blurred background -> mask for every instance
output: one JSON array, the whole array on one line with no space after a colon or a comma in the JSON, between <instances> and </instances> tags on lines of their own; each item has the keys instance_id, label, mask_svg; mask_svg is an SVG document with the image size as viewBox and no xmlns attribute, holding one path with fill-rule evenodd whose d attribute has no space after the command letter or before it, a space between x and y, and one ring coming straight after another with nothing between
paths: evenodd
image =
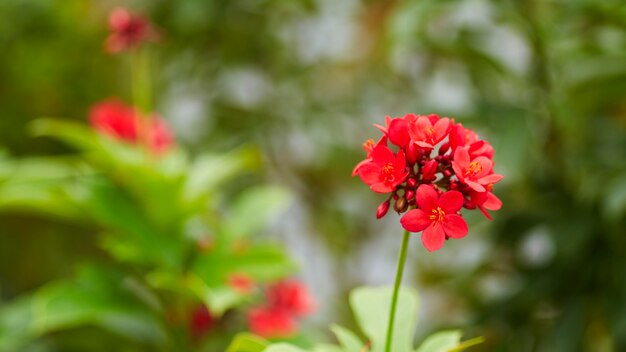
<instances>
[{"instance_id":1,"label":"blurred background","mask_svg":"<svg viewBox=\"0 0 626 352\"><path fill-rule=\"evenodd\" d=\"M374 209L384 199L350 176L353 166L364 157L362 141L380 136L372 124L383 122L385 116L434 113L455 118L493 144L497 171L506 177L494 191L505 203L492 222L466 211L471 233L463 240L449 241L443 250L428 254L416 236L412 239L405 284L418 288L421 296L419 337L442 328L462 328L470 335L484 335L488 341L475 351L626 351L626 47L626 4L621 0L529 1L320 0L152 1L2 0L0 4L0 137L2 152L14 158L68 153L69 148L50 139L33 138L28 131L29 122L43 116L86 121L90 105L113 95L131 101L127 56L109 56L103 49L109 10L120 4L148 15L161 32L161 41L152 47L155 108L174 129L178 143L194 152L227 151L246 143L260 147L264 160L262 182L283 184L296 194L296 203L273 226L273 231L299 262L301 278L309 284L320 308L310 324L322 331L332 321L354 327L346 302L349 289L362 284L391 284L402 233L396 214L377 222ZM0 300L8 301L74 271L75 264L103 254L85 227L12 209L4 209L0 215Z\"/></svg>"}]
</instances>

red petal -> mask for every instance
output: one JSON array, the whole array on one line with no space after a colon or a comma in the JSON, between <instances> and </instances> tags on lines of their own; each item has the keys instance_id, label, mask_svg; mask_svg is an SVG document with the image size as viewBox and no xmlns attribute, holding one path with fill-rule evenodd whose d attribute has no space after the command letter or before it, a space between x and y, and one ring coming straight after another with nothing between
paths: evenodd
<instances>
[{"instance_id":1,"label":"red petal","mask_svg":"<svg viewBox=\"0 0 626 352\"><path fill-rule=\"evenodd\" d=\"M492 173L493 165L493 161L483 156L480 156L476 158L472 161L478 162L481 166L481 172L474 176L476 180L482 177L483 177Z\"/></svg>"},{"instance_id":2,"label":"red petal","mask_svg":"<svg viewBox=\"0 0 626 352\"><path fill-rule=\"evenodd\" d=\"M452 238L462 238L466 236L468 232L468 227L464 219L460 216L456 214L447 214L444 218L443 224L442 224L446 234Z\"/></svg>"},{"instance_id":3,"label":"red petal","mask_svg":"<svg viewBox=\"0 0 626 352\"><path fill-rule=\"evenodd\" d=\"M408 125L403 119L398 118L391 120L388 130L388 135L391 142L396 145L400 147L405 147L409 142L410 138L408 132Z\"/></svg>"},{"instance_id":4,"label":"red petal","mask_svg":"<svg viewBox=\"0 0 626 352\"><path fill-rule=\"evenodd\" d=\"M371 159L365 159L357 164L354 168L352 172L352 176L354 177L355 176L359 173L359 170L362 166L371 162Z\"/></svg>"},{"instance_id":5,"label":"red petal","mask_svg":"<svg viewBox=\"0 0 626 352\"><path fill-rule=\"evenodd\" d=\"M432 222L429 217L427 213L426 213L420 209L413 209L406 213L400 220L402 227L408 231L413 232L417 232L422 231L429 226Z\"/></svg>"},{"instance_id":6,"label":"red petal","mask_svg":"<svg viewBox=\"0 0 626 352\"><path fill-rule=\"evenodd\" d=\"M434 209L437 205L438 198L437 193L431 186L423 184L419 186L416 192L416 201L419 207L425 212L430 213L432 209Z\"/></svg>"},{"instance_id":7,"label":"red petal","mask_svg":"<svg viewBox=\"0 0 626 352\"><path fill-rule=\"evenodd\" d=\"M371 159L375 162L379 164L394 163L395 159L395 154L388 148L385 146L381 145L379 146L375 146L370 155Z\"/></svg>"},{"instance_id":8,"label":"red petal","mask_svg":"<svg viewBox=\"0 0 626 352\"><path fill-rule=\"evenodd\" d=\"M469 166L470 160L468 151L464 148L460 147L455 150L453 161L458 164L458 167L462 170L466 170ZM457 177L458 175L460 173L457 173Z\"/></svg>"},{"instance_id":9,"label":"red petal","mask_svg":"<svg viewBox=\"0 0 626 352\"><path fill-rule=\"evenodd\" d=\"M369 185L380 182L380 167L374 163L370 161L370 162L365 164L360 167L358 172L359 176L363 182Z\"/></svg>"},{"instance_id":10,"label":"red petal","mask_svg":"<svg viewBox=\"0 0 626 352\"><path fill-rule=\"evenodd\" d=\"M438 250L443 247L445 240L445 234L442 226L437 223L433 223L433 224L425 229L422 234L422 242L425 248L430 252Z\"/></svg>"},{"instance_id":11,"label":"red petal","mask_svg":"<svg viewBox=\"0 0 626 352\"><path fill-rule=\"evenodd\" d=\"M463 173L463 169L461 167L457 162L453 161L452 162L452 166L455 173L455 174L460 181L463 182L465 178ZM463 149L461 148L457 148L457 150L459 149Z\"/></svg>"},{"instance_id":12,"label":"red petal","mask_svg":"<svg viewBox=\"0 0 626 352\"><path fill-rule=\"evenodd\" d=\"M461 192L453 190L446 192L442 194L438 201L437 205L442 208L443 211L448 214L456 213L458 211L462 208L464 202L464 198Z\"/></svg>"},{"instance_id":13,"label":"red petal","mask_svg":"<svg viewBox=\"0 0 626 352\"><path fill-rule=\"evenodd\" d=\"M485 202L484 201L483 206L487 209L495 211L500 209L502 205L502 201L496 196L491 192L487 192L487 198Z\"/></svg>"},{"instance_id":14,"label":"red petal","mask_svg":"<svg viewBox=\"0 0 626 352\"><path fill-rule=\"evenodd\" d=\"M479 205L478 208L487 219L491 221L492 219L490 215L485 209L484 207Z\"/></svg>"},{"instance_id":15,"label":"red petal","mask_svg":"<svg viewBox=\"0 0 626 352\"><path fill-rule=\"evenodd\" d=\"M480 184L493 184L498 182L503 179L504 176L499 174L492 174L483 177L478 180Z\"/></svg>"},{"instance_id":16,"label":"red petal","mask_svg":"<svg viewBox=\"0 0 626 352\"><path fill-rule=\"evenodd\" d=\"M479 192L484 192L487 190L481 185L473 181L465 180L465 183L470 187L476 191Z\"/></svg>"},{"instance_id":17,"label":"red petal","mask_svg":"<svg viewBox=\"0 0 626 352\"><path fill-rule=\"evenodd\" d=\"M417 141L414 143L421 147L430 149L434 148L433 145L430 144L426 142L421 141Z\"/></svg>"},{"instance_id":18,"label":"red petal","mask_svg":"<svg viewBox=\"0 0 626 352\"><path fill-rule=\"evenodd\" d=\"M393 191L395 187L388 185L382 182L377 183L373 184L370 187L371 190L377 193L388 193Z\"/></svg>"},{"instance_id":19,"label":"red petal","mask_svg":"<svg viewBox=\"0 0 626 352\"><path fill-rule=\"evenodd\" d=\"M437 142L444 138L445 136L448 132L450 124L450 122L449 118L442 118L435 123L433 127L434 129L436 140Z\"/></svg>"}]
</instances>

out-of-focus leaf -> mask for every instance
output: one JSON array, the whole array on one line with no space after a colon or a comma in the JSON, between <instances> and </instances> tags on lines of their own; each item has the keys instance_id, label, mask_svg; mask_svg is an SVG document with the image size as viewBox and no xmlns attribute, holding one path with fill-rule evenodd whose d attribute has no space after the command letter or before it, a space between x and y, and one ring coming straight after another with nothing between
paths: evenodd
<instances>
[{"instance_id":1,"label":"out-of-focus leaf","mask_svg":"<svg viewBox=\"0 0 626 352\"><path fill-rule=\"evenodd\" d=\"M39 290L31 297L16 302L15 306L4 306L0 312L0 346L16 344L16 337L32 338L50 332L87 325L98 326L135 340L161 346L166 343L166 333L151 309L140 302L124 283L124 277L117 272L91 267L82 270L77 279L70 281L63 281L51 284Z\"/></svg>"},{"instance_id":2,"label":"out-of-focus leaf","mask_svg":"<svg viewBox=\"0 0 626 352\"><path fill-rule=\"evenodd\" d=\"M36 136L48 136L57 138L80 149L85 150L99 149L101 146L96 134L84 124L80 124L61 119L51 118L43 118L35 121L31 124L31 129Z\"/></svg>"},{"instance_id":3,"label":"out-of-focus leaf","mask_svg":"<svg viewBox=\"0 0 626 352\"><path fill-rule=\"evenodd\" d=\"M290 344L286 343L276 343L278 344L273 344L268 347L268 348L263 351L265 352L306 352L306 351Z\"/></svg>"},{"instance_id":4,"label":"out-of-focus leaf","mask_svg":"<svg viewBox=\"0 0 626 352\"><path fill-rule=\"evenodd\" d=\"M266 348L268 346L268 342L260 337L252 334L246 333L239 333L233 340L226 351L227 352L263 352Z\"/></svg>"},{"instance_id":5,"label":"out-of-focus leaf","mask_svg":"<svg viewBox=\"0 0 626 352\"><path fill-rule=\"evenodd\" d=\"M291 196L287 190L281 187L263 186L244 191L233 203L230 215L226 221L225 226L225 232L232 238L237 238L251 235L263 228L272 217L276 216L288 206Z\"/></svg>"},{"instance_id":6,"label":"out-of-focus leaf","mask_svg":"<svg viewBox=\"0 0 626 352\"><path fill-rule=\"evenodd\" d=\"M385 345L390 306L393 289L392 287L360 287L351 291L350 298L350 304L355 315L357 322L362 330L370 339L372 343L372 351L377 352L382 352ZM404 352L413 351L412 340L417 321L418 298L417 293L413 290L408 288L402 287L399 292L392 342L392 349L396 352Z\"/></svg>"},{"instance_id":7,"label":"out-of-focus leaf","mask_svg":"<svg viewBox=\"0 0 626 352\"><path fill-rule=\"evenodd\" d=\"M287 255L281 247L269 245L255 245L244 249L238 250L233 253L229 252L225 253L216 252L198 257L193 267L193 271L211 286L219 286L224 285L227 281L228 275L232 273L241 273L246 274L258 281L265 282L282 278L292 273L295 268L295 264Z\"/></svg>"},{"instance_id":8,"label":"out-of-focus leaf","mask_svg":"<svg viewBox=\"0 0 626 352\"><path fill-rule=\"evenodd\" d=\"M351 331L339 325L334 324L330 326L330 329L335 335L340 344L346 352L361 352L365 344Z\"/></svg>"},{"instance_id":9,"label":"out-of-focus leaf","mask_svg":"<svg viewBox=\"0 0 626 352\"><path fill-rule=\"evenodd\" d=\"M243 171L256 167L259 163L260 157L257 150L250 148L243 148L225 155L204 155L197 159L190 168L184 190L184 199L188 201L194 201L214 192L216 187L223 182L228 180Z\"/></svg>"},{"instance_id":10,"label":"out-of-focus leaf","mask_svg":"<svg viewBox=\"0 0 626 352\"><path fill-rule=\"evenodd\" d=\"M439 332L432 335L427 338L420 346L415 352L447 352L451 350L459 344L462 335L461 331L455 330L453 331L449 331Z\"/></svg>"},{"instance_id":11,"label":"out-of-focus leaf","mask_svg":"<svg viewBox=\"0 0 626 352\"><path fill-rule=\"evenodd\" d=\"M321 345L317 345L310 351L313 352L345 352L345 350L337 346L328 344L319 344Z\"/></svg>"}]
</instances>

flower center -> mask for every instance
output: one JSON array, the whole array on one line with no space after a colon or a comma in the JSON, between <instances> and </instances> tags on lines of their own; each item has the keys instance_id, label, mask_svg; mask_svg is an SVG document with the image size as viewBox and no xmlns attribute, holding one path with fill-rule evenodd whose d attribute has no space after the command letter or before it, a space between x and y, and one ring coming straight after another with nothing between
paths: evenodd
<instances>
[{"instance_id":1,"label":"flower center","mask_svg":"<svg viewBox=\"0 0 626 352\"><path fill-rule=\"evenodd\" d=\"M425 141L431 144L434 144L435 131L434 127L429 127L425 129Z\"/></svg>"},{"instance_id":2,"label":"flower center","mask_svg":"<svg viewBox=\"0 0 626 352\"><path fill-rule=\"evenodd\" d=\"M386 182L390 182L388 183L394 182L395 178L395 170L393 164L389 163L386 164L381 167L381 175L385 183Z\"/></svg>"},{"instance_id":3,"label":"flower center","mask_svg":"<svg viewBox=\"0 0 626 352\"><path fill-rule=\"evenodd\" d=\"M444 216L447 214L440 208L442 207L439 207L432 209L431 214L429 217L429 219L435 222L441 222L444 220Z\"/></svg>"},{"instance_id":4,"label":"flower center","mask_svg":"<svg viewBox=\"0 0 626 352\"><path fill-rule=\"evenodd\" d=\"M465 173L465 176L474 176L478 174L482 171L482 166L478 161L474 161L470 163L468 168Z\"/></svg>"}]
</instances>

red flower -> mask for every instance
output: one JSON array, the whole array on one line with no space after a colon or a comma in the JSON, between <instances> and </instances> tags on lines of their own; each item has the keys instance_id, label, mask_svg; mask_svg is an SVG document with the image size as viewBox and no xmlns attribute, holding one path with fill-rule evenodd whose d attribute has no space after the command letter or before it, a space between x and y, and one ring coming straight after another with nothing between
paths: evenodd
<instances>
[{"instance_id":1,"label":"red flower","mask_svg":"<svg viewBox=\"0 0 626 352\"><path fill-rule=\"evenodd\" d=\"M466 184L474 190L478 192L485 192L486 190L484 186L498 182L504 177L501 175L492 173L493 163L491 160L484 156L480 156L470 161L470 156L468 151L463 146L456 149L452 163L455 174L460 181Z\"/></svg>"},{"instance_id":2,"label":"red flower","mask_svg":"<svg viewBox=\"0 0 626 352\"><path fill-rule=\"evenodd\" d=\"M477 134L470 129L465 129L461 123L454 125L450 132L449 140L451 148L454 153L458 147L467 147L471 158L475 158L479 156L483 156L493 160L494 152L493 147L488 142L479 139Z\"/></svg>"},{"instance_id":3,"label":"red flower","mask_svg":"<svg viewBox=\"0 0 626 352\"><path fill-rule=\"evenodd\" d=\"M394 191L397 186L403 183L408 175L406 167L406 159L403 151L401 150L395 155L390 149L382 145L374 147L370 156L371 161L359 166L358 173L363 182L369 185L374 192L381 193L386 193Z\"/></svg>"},{"instance_id":4,"label":"red flower","mask_svg":"<svg viewBox=\"0 0 626 352\"><path fill-rule=\"evenodd\" d=\"M500 209L502 205L502 201L490 191L493 189L493 184L489 184L485 188L488 190L485 192L480 192L472 191L470 194L470 199L473 204L484 214L487 219L491 220L491 216L486 210L496 211Z\"/></svg>"},{"instance_id":5,"label":"red flower","mask_svg":"<svg viewBox=\"0 0 626 352\"><path fill-rule=\"evenodd\" d=\"M191 316L189 322L189 330L194 340L199 340L209 331L215 326L216 320L209 311L204 305L200 305L191 312Z\"/></svg>"},{"instance_id":6,"label":"red flower","mask_svg":"<svg viewBox=\"0 0 626 352\"><path fill-rule=\"evenodd\" d=\"M114 138L120 140L135 144L138 144L145 140L151 150L157 154L161 154L169 149L172 145L174 141L172 134L164 121L155 116L150 116L146 117L140 116L138 112L131 108L116 100L108 100L93 106L89 113L89 119L92 126L96 131Z\"/></svg>"},{"instance_id":7,"label":"red flower","mask_svg":"<svg viewBox=\"0 0 626 352\"><path fill-rule=\"evenodd\" d=\"M266 293L268 304L273 308L285 311L295 316L303 316L312 313L314 309L314 302L307 289L302 283L294 280L285 280L267 287Z\"/></svg>"},{"instance_id":8,"label":"red flower","mask_svg":"<svg viewBox=\"0 0 626 352\"><path fill-rule=\"evenodd\" d=\"M403 118L392 118L388 116L385 118L386 126L384 127L377 124L373 125L383 132L386 137L395 145L399 147L404 148L410 143L410 138L407 127L407 121Z\"/></svg>"},{"instance_id":9,"label":"red flower","mask_svg":"<svg viewBox=\"0 0 626 352\"><path fill-rule=\"evenodd\" d=\"M117 53L137 46L145 41L155 39L156 33L147 19L140 15L131 13L125 8L121 7L117 7L109 14L109 25L111 33L107 38L105 44L106 50L110 53Z\"/></svg>"},{"instance_id":10,"label":"red flower","mask_svg":"<svg viewBox=\"0 0 626 352\"><path fill-rule=\"evenodd\" d=\"M387 146L387 138L388 137L384 136L379 139L379 141L375 143L373 139L369 139L363 143L363 148L367 153L366 159L358 163L354 168L352 172L352 176L356 176L358 174L360 167L372 161L371 156L373 149L378 146Z\"/></svg>"},{"instance_id":11,"label":"red flower","mask_svg":"<svg viewBox=\"0 0 626 352\"><path fill-rule=\"evenodd\" d=\"M228 278L228 285L233 289L239 293L244 294L251 294L255 287L255 282L251 277L246 274L242 273L232 273Z\"/></svg>"},{"instance_id":12,"label":"red flower","mask_svg":"<svg viewBox=\"0 0 626 352\"><path fill-rule=\"evenodd\" d=\"M447 136L450 126L450 119L444 118L439 119L437 115L431 115L429 116L419 116L408 124L408 132L413 142L419 146L424 148L431 149L440 142Z\"/></svg>"},{"instance_id":13,"label":"red flower","mask_svg":"<svg viewBox=\"0 0 626 352\"><path fill-rule=\"evenodd\" d=\"M415 197L420 209L414 209L409 211L400 220L403 227L407 230L413 232L423 231L422 236L422 242L425 248L429 251L435 251L443 247L444 242L447 237L456 238L463 238L468 232L468 228L464 219L456 213L463 207L464 199L463 194L457 191L447 191L438 197L437 193L431 186L422 184L418 187Z\"/></svg>"},{"instance_id":14,"label":"red flower","mask_svg":"<svg viewBox=\"0 0 626 352\"><path fill-rule=\"evenodd\" d=\"M271 307L258 307L251 309L248 313L248 322L250 331L260 336L267 338L280 338L293 336L297 330L297 323L293 315L289 314L288 311Z\"/></svg>"}]
</instances>

